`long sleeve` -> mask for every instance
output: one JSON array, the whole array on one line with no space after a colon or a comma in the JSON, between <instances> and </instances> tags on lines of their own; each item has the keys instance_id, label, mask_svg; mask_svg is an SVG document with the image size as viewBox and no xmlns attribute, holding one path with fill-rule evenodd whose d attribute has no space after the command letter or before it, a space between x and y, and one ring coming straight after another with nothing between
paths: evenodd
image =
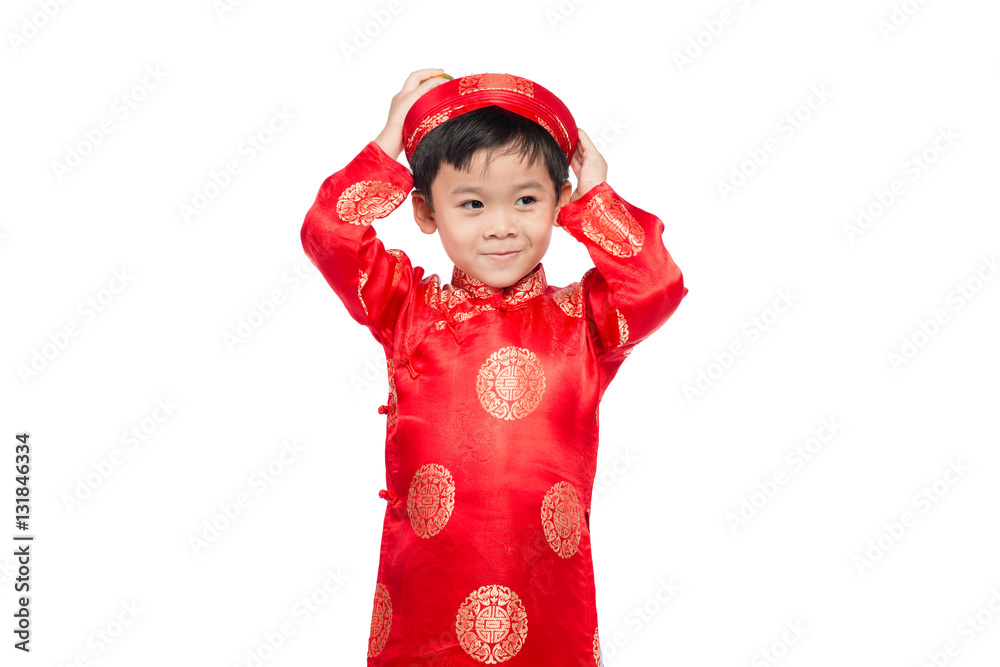
<instances>
[{"instance_id":1,"label":"long sleeve","mask_svg":"<svg viewBox=\"0 0 1000 667\"><path fill-rule=\"evenodd\" d=\"M584 308L600 358L619 350L625 357L634 346L657 330L674 312L688 291L684 284L682 274L661 240L664 226L659 218L626 202L606 182L602 182L560 210L558 221L572 236L586 245L596 268L587 272L581 282Z\"/></svg>"},{"instance_id":2,"label":"long sleeve","mask_svg":"<svg viewBox=\"0 0 1000 667\"><path fill-rule=\"evenodd\" d=\"M393 327L413 285L413 271L409 258L400 250L386 249L376 234L371 222L389 215L405 200L413 185L412 176L406 167L391 158L373 141L369 143L348 165L325 180L305 218L301 231L301 241L306 254L338 295L353 318L370 329L377 340L385 347L391 346Z\"/></svg>"}]
</instances>

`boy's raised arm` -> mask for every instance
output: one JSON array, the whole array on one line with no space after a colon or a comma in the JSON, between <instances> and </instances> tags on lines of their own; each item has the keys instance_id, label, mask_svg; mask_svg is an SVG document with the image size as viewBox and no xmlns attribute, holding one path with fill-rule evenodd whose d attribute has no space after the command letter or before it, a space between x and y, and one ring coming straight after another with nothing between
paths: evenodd
<instances>
[{"instance_id":1,"label":"boy's raised arm","mask_svg":"<svg viewBox=\"0 0 1000 667\"><path fill-rule=\"evenodd\" d=\"M581 282L585 313L597 333L595 344L601 357L616 351L624 355L636 344L651 335L672 315L687 292L681 272L662 242L663 222L654 215L632 205L620 197L605 180L607 172L606 164L586 134L580 130L580 140L572 165L578 179L578 188L571 201L560 210L557 223L586 245L596 269L587 272Z\"/></svg>"},{"instance_id":2,"label":"boy's raised arm","mask_svg":"<svg viewBox=\"0 0 1000 667\"><path fill-rule=\"evenodd\" d=\"M434 77L439 70L428 69L412 72L402 90L393 98L386 126L375 141L370 141L348 165L325 180L305 218L301 231L301 242L306 253L341 299L352 317L370 329L377 340L385 346L389 343L396 318L412 286L413 273L409 258L400 250L387 250L378 238L372 225L373 221L388 216L405 200L413 184L410 171L396 160L402 149L402 123L409 108L420 95L444 81Z\"/></svg>"}]
</instances>

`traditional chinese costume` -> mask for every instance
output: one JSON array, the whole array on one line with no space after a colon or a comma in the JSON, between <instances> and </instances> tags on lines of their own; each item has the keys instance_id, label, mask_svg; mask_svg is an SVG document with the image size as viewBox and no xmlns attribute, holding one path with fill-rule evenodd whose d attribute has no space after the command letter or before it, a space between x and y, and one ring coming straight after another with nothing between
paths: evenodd
<instances>
[{"instance_id":1,"label":"traditional chinese costume","mask_svg":"<svg viewBox=\"0 0 1000 667\"><path fill-rule=\"evenodd\" d=\"M605 181L561 209L558 222L587 248L596 265L567 287L549 286L541 263L512 286L494 289L454 267L450 285L412 265L404 251L384 248L371 223L395 211L412 188L412 174L372 141L343 169L325 179L300 231L304 249L357 322L367 326L386 351L389 398L378 410L387 417L385 513L368 651L369 666L506 664L556 667L600 664L598 625L589 522L598 444L598 403L628 353L669 318L687 292L681 273L662 242L663 222L622 199Z\"/></svg>"}]
</instances>

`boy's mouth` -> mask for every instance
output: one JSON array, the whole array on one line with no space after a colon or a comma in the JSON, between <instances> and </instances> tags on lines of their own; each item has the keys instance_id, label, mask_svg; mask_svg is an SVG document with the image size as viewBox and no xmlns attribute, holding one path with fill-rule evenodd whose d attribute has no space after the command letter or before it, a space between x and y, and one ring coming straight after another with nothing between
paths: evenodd
<instances>
[{"instance_id":1,"label":"boy's mouth","mask_svg":"<svg viewBox=\"0 0 1000 667\"><path fill-rule=\"evenodd\" d=\"M509 260L513 258L519 254L520 250L515 250L517 251L512 251L496 253L484 253L484 256L499 261L504 261Z\"/></svg>"}]
</instances>

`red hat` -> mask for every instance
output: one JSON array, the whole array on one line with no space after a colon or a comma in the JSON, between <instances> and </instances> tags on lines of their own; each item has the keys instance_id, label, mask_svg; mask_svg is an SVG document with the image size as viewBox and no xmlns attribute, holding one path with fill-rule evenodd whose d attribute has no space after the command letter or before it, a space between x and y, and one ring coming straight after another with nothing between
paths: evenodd
<instances>
[{"instance_id":1,"label":"red hat","mask_svg":"<svg viewBox=\"0 0 1000 667\"><path fill-rule=\"evenodd\" d=\"M570 162L579 136L573 116L563 102L544 87L525 78L507 74L483 73L460 77L438 85L417 99L405 116L403 129L405 155L410 162L417 146L427 133L445 121L478 108L495 105L523 116L539 124L553 136Z\"/></svg>"}]
</instances>

